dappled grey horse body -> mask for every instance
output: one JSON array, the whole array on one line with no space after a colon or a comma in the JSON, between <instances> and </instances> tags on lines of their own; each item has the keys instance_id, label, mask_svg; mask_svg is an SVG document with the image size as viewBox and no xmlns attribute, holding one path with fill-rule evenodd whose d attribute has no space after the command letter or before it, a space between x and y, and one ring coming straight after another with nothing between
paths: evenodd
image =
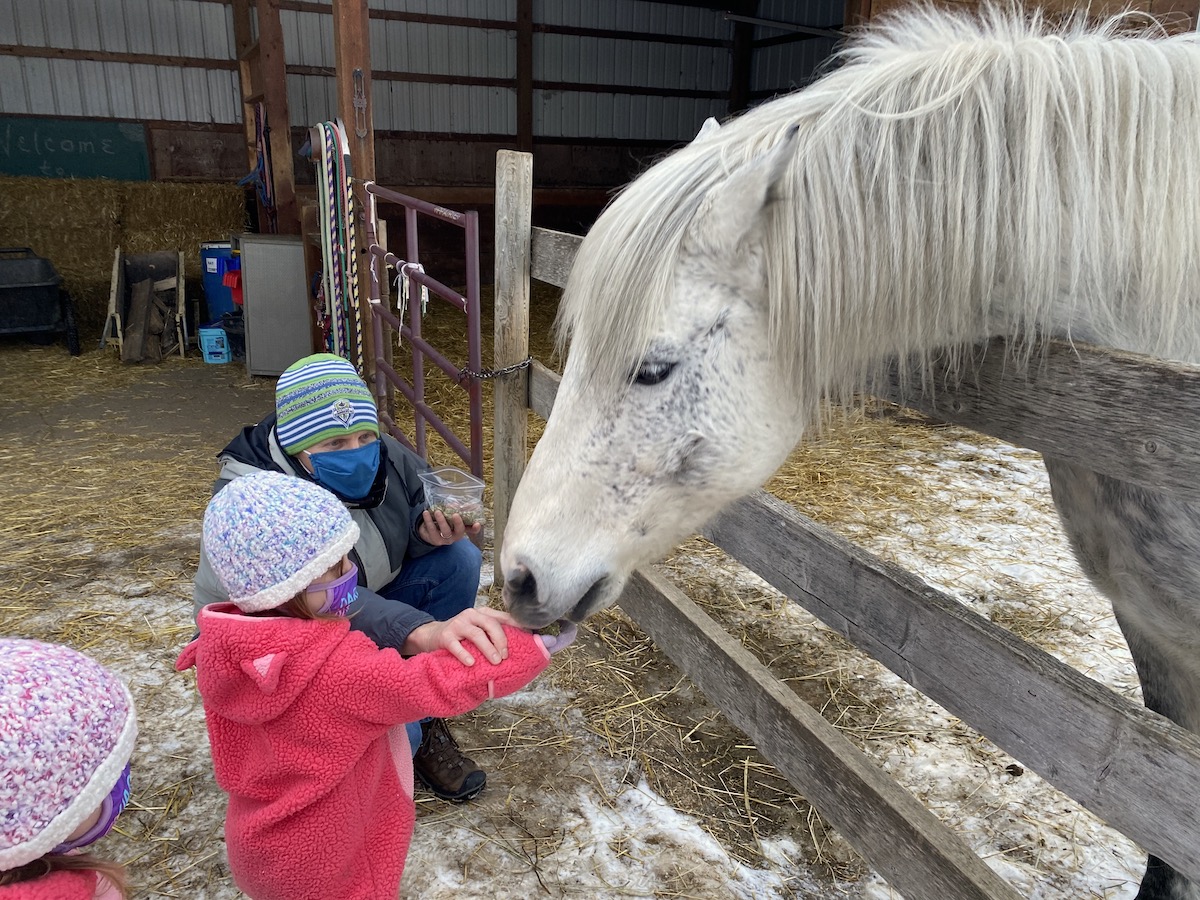
<instances>
[{"instance_id":1,"label":"dappled grey horse body","mask_svg":"<svg viewBox=\"0 0 1200 900\"><path fill-rule=\"evenodd\" d=\"M853 402L898 358L915 357L921 366L993 335L1006 335L1018 368L1038 336L1055 335L1185 362L1200 362L1200 172L1200 43L1195 35L1134 37L1114 22L1097 29L988 12L973 16L917 8L870 27L847 47L841 67L802 91L767 103L702 135L644 172L601 215L580 247L561 303L560 327L571 348L552 414L515 496L499 557L506 603L521 620L535 627L563 617L579 621L616 599L633 569L661 557L732 501L762 486L832 402ZM1134 657L1147 706L1200 733L1200 512L1190 503L1048 458L1054 500L1085 572L1110 599ZM1200 886L1152 858L1139 900L1200 900Z\"/></svg>"},{"instance_id":2,"label":"dappled grey horse body","mask_svg":"<svg viewBox=\"0 0 1200 900\"><path fill-rule=\"evenodd\" d=\"M1111 602L1137 669L1145 706L1200 734L1200 599L1200 509L1194 504L1051 458L1045 458L1052 494L1067 536L1085 573ZM1200 890L1152 855L1138 897L1144 900L1195 900Z\"/></svg>"}]
</instances>

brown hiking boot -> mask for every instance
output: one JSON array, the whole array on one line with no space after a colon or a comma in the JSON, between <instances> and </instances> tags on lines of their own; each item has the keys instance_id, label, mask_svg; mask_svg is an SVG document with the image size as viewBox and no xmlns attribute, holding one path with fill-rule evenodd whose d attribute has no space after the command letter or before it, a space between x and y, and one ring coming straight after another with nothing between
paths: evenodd
<instances>
[{"instance_id":1,"label":"brown hiking boot","mask_svg":"<svg viewBox=\"0 0 1200 900\"><path fill-rule=\"evenodd\" d=\"M433 719L422 724L423 736L413 760L414 771L419 781L438 797L454 802L464 802L477 796L486 785L486 773L477 766L474 761L462 754L443 719Z\"/></svg>"}]
</instances>

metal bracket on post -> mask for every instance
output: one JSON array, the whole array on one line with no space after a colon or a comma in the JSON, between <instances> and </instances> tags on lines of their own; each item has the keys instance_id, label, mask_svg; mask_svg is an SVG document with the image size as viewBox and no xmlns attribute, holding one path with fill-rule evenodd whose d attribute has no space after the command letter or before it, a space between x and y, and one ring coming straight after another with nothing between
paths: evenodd
<instances>
[{"instance_id":1,"label":"metal bracket on post","mask_svg":"<svg viewBox=\"0 0 1200 900\"><path fill-rule=\"evenodd\" d=\"M364 82L364 71L360 68L355 68L352 73L353 83L353 89L352 104L354 109L355 133L359 139L364 139L368 136L366 110L367 104Z\"/></svg>"}]
</instances>

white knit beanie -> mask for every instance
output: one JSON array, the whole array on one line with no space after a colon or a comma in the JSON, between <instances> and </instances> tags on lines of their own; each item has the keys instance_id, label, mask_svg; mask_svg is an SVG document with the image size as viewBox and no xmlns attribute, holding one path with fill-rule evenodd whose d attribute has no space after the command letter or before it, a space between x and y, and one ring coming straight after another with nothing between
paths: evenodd
<instances>
[{"instance_id":1,"label":"white knit beanie","mask_svg":"<svg viewBox=\"0 0 1200 900\"><path fill-rule=\"evenodd\" d=\"M274 472L258 472L235 478L210 500L203 519L203 545L210 564L230 596L230 600L246 613L277 608L314 582L354 547L360 531L343 504L325 488L297 477Z\"/></svg>"},{"instance_id":2,"label":"white knit beanie","mask_svg":"<svg viewBox=\"0 0 1200 900\"><path fill-rule=\"evenodd\" d=\"M91 658L65 646L24 639L1 638L0 643L0 787L0 872L37 860L65 841L97 808L112 791L131 756L137 736L136 714L130 692L117 677Z\"/></svg>"}]
</instances>

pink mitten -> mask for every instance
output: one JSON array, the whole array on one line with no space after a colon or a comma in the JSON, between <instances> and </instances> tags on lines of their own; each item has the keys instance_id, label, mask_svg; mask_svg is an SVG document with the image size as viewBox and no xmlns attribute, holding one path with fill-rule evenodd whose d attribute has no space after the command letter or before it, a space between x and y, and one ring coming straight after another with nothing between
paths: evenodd
<instances>
[{"instance_id":1,"label":"pink mitten","mask_svg":"<svg viewBox=\"0 0 1200 900\"><path fill-rule=\"evenodd\" d=\"M539 635L545 646L552 655L564 649L575 641L577 634L577 625L564 619L559 621L560 631L558 635L543 634Z\"/></svg>"}]
</instances>

